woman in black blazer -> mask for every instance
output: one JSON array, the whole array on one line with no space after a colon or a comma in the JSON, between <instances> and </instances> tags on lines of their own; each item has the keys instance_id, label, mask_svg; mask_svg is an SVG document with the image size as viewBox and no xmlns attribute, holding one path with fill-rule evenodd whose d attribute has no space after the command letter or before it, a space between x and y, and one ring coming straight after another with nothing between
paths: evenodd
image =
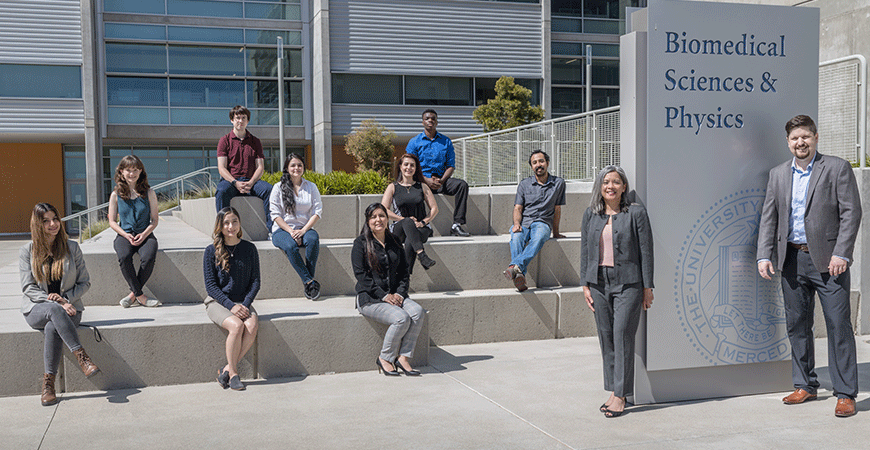
<instances>
[{"instance_id":1,"label":"woman in black blazer","mask_svg":"<svg viewBox=\"0 0 870 450\"><path fill-rule=\"evenodd\" d=\"M417 340L422 328L425 311L420 305L408 298L409 272L402 245L387 228L388 218L386 209L381 203L373 203L365 210L365 221L360 235L354 241L351 256L351 262L356 279L357 309L362 315L389 326L386 332L382 349L376 363L379 369L389 376L398 376L401 369L406 375L416 376L421 374L412 368L410 363Z\"/></svg>"},{"instance_id":2,"label":"woman in black blazer","mask_svg":"<svg viewBox=\"0 0 870 450\"><path fill-rule=\"evenodd\" d=\"M604 168L598 175L593 186L592 199L583 217L581 248L581 282L587 305L594 311L603 360L605 390L612 392L610 398L599 407L606 417L618 417L624 413L626 397L632 394L634 379L634 343L642 308L647 310L653 303L653 240L648 216L644 206L627 201L628 180L622 168L610 165Z\"/></svg>"}]
</instances>

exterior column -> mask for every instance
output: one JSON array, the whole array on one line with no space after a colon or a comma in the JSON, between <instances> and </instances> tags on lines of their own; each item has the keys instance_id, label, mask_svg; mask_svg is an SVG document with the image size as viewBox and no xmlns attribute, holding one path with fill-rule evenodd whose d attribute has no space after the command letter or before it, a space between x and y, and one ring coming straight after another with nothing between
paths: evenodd
<instances>
[{"instance_id":1,"label":"exterior column","mask_svg":"<svg viewBox=\"0 0 870 450\"><path fill-rule=\"evenodd\" d=\"M99 97L96 88L97 78L101 75L97 69L96 60L97 47L95 38L96 22L95 7L94 0L81 0L82 61L82 97L83 101L86 174L87 204L89 208L103 203L102 182L102 146L100 129L98 125Z\"/></svg>"},{"instance_id":2,"label":"exterior column","mask_svg":"<svg viewBox=\"0 0 870 450\"><path fill-rule=\"evenodd\" d=\"M552 79L551 48L551 0L541 0L542 36L542 46L541 50L542 58L542 72L543 78L541 90L541 103L545 114L544 119L552 119Z\"/></svg>"},{"instance_id":3,"label":"exterior column","mask_svg":"<svg viewBox=\"0 0 870 450\"><path fill-rule=\"evenodd\" d=\"M332 138L331 115L331 78L329 32L329 0L313 0L311 25L312 35L312 62L313 130L312 155L314 170L320 173L327 173L332 171Z\"/></svg>"}]
</instances>

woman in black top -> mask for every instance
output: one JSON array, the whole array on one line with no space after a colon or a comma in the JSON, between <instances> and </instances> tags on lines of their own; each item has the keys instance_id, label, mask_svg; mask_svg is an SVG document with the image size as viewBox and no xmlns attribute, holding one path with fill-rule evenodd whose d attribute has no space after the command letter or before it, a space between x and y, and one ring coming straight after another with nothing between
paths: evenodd
<instances>
[{"instance_id":1,"label":"woman in black top","mask_svg":"<svg viewBox=\"0 0 870 450\"><path fill-rule=\"evenodd\" d=\"M208 246L204 252L203 265L205 283L208 296L205 301L208 317L216 324L227 330L226 349L227 363L220 371L217 380L224 389L244 390L245 386L240 380L237 368L238 363L253 345L258 331L258 317L252 303L260 288L260 269L257 248L251 243L241 239L242 233L238 212L233 207L225 207L217 214L213 235L214 243Z\"/></svg>"},{"instance_id":2,"label":"woman in black top","mask_svg":"<svg viewBox=\"0 0 870 450\"><path fill-rule=\"evenodd\" d=\"M420 305L408 298L409 275L402 246L395 237L387 229L387 210L381 203L373 203L365 210L365 221L360 235L354 241L351 256L352 265L356 279L357 309L362 315L389 326L385 335L383 346L376 363L379 369L389 376L398 376L401 369L406 375L421 375L410 364L416 342L422 328L425 311Z\"/></svg>"},{"instance_id":3,"label":"woman in black top","mask_svg":"<svg viewBox=\"0 0 870 450\"><path fill-rule=\"evenodd\" d=\"M389 218L395 221L390 228L400 242L404 243L405 256L409 267L409 274L413 271L414 260L418 258L424 269L428 269L437 263L424 252L423 245L433 233L430 223L438 213L438 208L432 191L423 181L423 177L417 156L405 153L399 160L395 170L396 181L388 186L382 198L381 204L385 207ZM427 204L429 209L428 216L426 212Z\"/></svg>"}]
</instances>

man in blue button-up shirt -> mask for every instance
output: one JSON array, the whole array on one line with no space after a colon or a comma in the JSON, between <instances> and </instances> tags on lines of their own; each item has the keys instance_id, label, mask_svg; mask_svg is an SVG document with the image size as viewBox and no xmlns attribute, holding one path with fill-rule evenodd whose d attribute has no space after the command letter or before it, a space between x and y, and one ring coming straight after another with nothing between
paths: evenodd
<instances>
[{"instance_id":1,"label":"man in blue button-up shirt","mask_svg":"<svg viewBox=\"0 0 870 450\"><path fill-rule=\"evenodd\" d=\"M795 391L782 400L787 404L798 404L816 398L819 384L814 368L813 325L814 297L817 292L827 327L829 367L834 394L838 399L834 414L840 418L855 415L855 397L858 392L856 345L851 322L849 267L862 214L857 183L849 163L840 158L819 154L816 150L818 136L815 123L807 116L799 115L786 124L787 142L794 159L771 169L759 228L757 262L760 276L770 280L776 269L780 270L788 335L792 349L792 374Z\"/></svg>"},{"instance_id":2,"label":"man in blue button-up shirt","mask_svg":"<svg viewBox=\"0 0 870 450\"><path fill-rule=\"evenodd\" d=\"M438 193L455 196L454 222L451 229L451 235L466 237L470 235L462 227L466 222L466 215L468 191L468 184L463 180L452 177L455 167L455 151L451 140L436 130L438 121L436 112L432 109L426 109L422 115L422 123L425 130L410 140L406 148L406 153L414 155L419 159L422 172L426 183L434 193Z\"/></svg>"}]
</instances>

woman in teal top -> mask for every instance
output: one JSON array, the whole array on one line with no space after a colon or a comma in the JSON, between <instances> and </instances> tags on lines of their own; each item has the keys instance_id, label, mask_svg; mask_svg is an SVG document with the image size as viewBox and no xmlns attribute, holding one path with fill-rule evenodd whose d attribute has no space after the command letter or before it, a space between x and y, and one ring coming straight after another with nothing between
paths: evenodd
<instances>
[{"instance_id":1,"label":"woman in teal top","mask_svg":"<svg viewBox=\"0 0 870 450\"><path fill-rule=\"evenodd\" d=\"M122 159L116 169L115 178L116 186L110 197L108 217L109 225L118 235L114 242L114 248L118 257L122 274L130 288L131 293L120 300L121 306L127 308L135 304L151 307L160 305L159 300L146 298L142 289L152 273L158 247L157 238L152 234L158 223L158 211L156 194L150 187L143 164L139 158L129 154ZM132 259L134 253L140 254L140 266L138 272L134 268Z\"/></svg>"}]
</instances>

